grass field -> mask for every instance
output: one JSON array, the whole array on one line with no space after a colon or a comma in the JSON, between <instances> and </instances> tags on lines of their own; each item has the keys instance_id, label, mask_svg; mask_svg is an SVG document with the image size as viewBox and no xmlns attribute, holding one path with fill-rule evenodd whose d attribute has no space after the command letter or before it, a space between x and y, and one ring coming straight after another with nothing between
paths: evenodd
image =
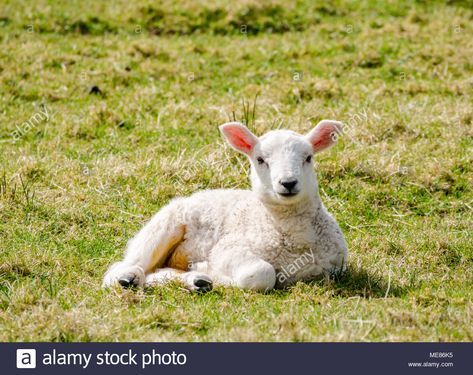
<instances>
[{"instance_id":1,"label":"grass field","mask_svg":"<svg viewBox=\"0 0 473 375\"><path fill-rule=\"evenodd\" d=\"M220 341L473 341L473 3L469 1L334 1L243 1L230 5L225 1L185 1L178 7L169 1L74 1L3 1L0 10L0 341L117 341L121 340ZM119 259L128 239L169 199L207 188L248 187L247 161L225 146L216 126L233 118L245 122L259 135L278 126L305 133L324 117L344 121L346 132L336 147L316 158L322 199L343 228L350 248L349 272L342 277L297 285L287 290L264 294L219 287L207 295L190 294L178 285L149 290L101 290L101 278L110 263Z\"/></svg>"}]
</instances>

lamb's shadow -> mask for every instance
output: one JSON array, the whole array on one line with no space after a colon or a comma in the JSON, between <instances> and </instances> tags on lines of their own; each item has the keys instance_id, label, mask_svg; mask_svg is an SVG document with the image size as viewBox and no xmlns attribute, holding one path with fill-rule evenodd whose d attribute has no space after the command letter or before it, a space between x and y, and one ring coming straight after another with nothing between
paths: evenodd
<instances>
[{"instance_id":1,"label":"lamb's shadow","mask_svg":"<svg viewBox=\"0 0 473 375\"><path fill-rule=\"evenodd\" d=\"M371 273L364 269L349 267L347 271L342 274L335 274L328 278L305 282L304 284L318 288L322 288L332 292L334 296L347 297L373 298L398 297L405 295L408 291L406 287L397 285L394 281L387 276L385 277L378 274ZM282 294L291 293L291 288L283 290L276 291Z\"/></svg>"}]
</instances>

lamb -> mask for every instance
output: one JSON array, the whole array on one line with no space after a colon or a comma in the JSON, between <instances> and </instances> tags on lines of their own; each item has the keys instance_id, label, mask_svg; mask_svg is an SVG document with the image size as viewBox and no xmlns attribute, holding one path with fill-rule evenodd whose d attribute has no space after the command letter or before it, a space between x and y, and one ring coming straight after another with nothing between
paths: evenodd
<instances>
[{"instance_id":1,"label":"lamb","mask_svg":"<svg viewBox=\"0 0 473 375\"><path fill-rule=\"evenodd\" d=\"M118 284L124 287L133 286L159 286L171 280L180 280L190 291L203 292L210 291L214 284L233 286L249 290L263 291L290 286L299 280L308 281L335 271L343 271L346 267L348 253L346 241L336 221L328 212L320 199L317 180L313 165L313 155L332 146L343 129L339 121L323 120L305 136L286 130L271 131L258 138L243 124L235 122L220 125L220 131L233 148L249 157L251 168L252 190L211 190L201 191L185 198L175 198L152 218L129 243L123 260L112 265L106 273L103 282L104 288Z\"/></svg>"}]
</instances>

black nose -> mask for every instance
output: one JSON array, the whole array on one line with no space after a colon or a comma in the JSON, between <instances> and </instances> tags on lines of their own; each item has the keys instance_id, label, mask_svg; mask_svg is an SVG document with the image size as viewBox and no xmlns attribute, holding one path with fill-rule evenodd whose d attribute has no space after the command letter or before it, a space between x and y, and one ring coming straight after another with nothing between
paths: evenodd
<instances>
[{"instance_id":1,"label":"black nose","mask_svg":"<svg viewBox=\"0 0 473 375\"><path fill-rule=\"evenodd\" d=\"M288 191L291 191L296 185L298 181L296 180L291 180L289 181L280 181L280 184L285 187Z\"/></svg>"}]
</instances>

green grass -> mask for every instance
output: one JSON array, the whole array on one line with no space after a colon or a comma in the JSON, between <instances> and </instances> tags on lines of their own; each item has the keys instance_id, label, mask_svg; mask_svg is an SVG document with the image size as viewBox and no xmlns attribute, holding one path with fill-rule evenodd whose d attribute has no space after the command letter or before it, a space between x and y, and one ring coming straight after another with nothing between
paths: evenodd
<instances>
[{"instance_id":1,"label":"green grass","mask_svg":"<svg viewBox=\"0 0 473 375\"><path fill-rule=\"evenodd\" d=\"M473 341L473 78L473 2L339 1L318 3L310 1L245 1L229 6L225 0L203 2L185 1L179 8L170 1L102 1L3 1L0 15L0 341L114 341L118 340L225 341ZM324 117L345 121L348 130L337 146L316 159L322 199L343 228L350 248L349 272L340 278L299 284L287 290L262 294L221 287L206 295L189 294L178 285L143 291L101 290L100 283L108 264L120 258L127 241L167 200L205 188L248 187L247 161L224 146L216 128L219 124L234 118L248 123L259 134L280 126L304 133ZM37 121L16 143L11 134L45 107L51 118ZM90 87L97 86L101 92L89 95Z\"/></svg>"}]
</instances>

